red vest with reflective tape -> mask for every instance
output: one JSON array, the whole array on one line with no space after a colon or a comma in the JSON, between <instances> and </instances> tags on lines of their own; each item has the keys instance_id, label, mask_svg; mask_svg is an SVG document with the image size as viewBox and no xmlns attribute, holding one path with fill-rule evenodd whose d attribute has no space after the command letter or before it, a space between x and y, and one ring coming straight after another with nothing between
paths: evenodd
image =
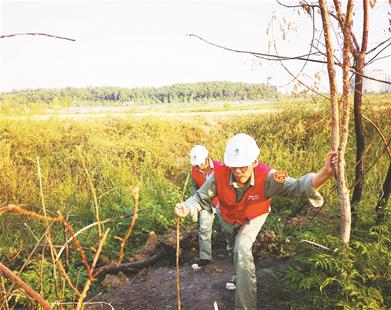
<instances>
[{"instance_id":1,"label":"red vest with reflective tape","mask_svg":"<svg viewBox=\"0 0 391 310\"><path fill-rule=\"evenodd\" d=\"M192 177L198 189L203 185L206 180L206 179L211 173L207 176L201 172L193 166L191 171ZM218 167L221 167L223 164L221 162L212 159L213 165L214 166L211 171L211 172ZM216 207L219 202L217 196L212 199L212 206L215 207Z\"/></svg>"},{"instance_id":2,"label":"red vest with reflective tape","mask_svg":"<svg viewBox=\"0 0 391 310\"><path fill-rule=\"evenodd\" d=\"M266 180L268 173L272 169L263 163L259 163L254 169L254 179L255 181L254 186L249 186L242 198L238 203L236 200L236 193L234 187L230 185L230 176L231 172L229 168L224 165L214 170L217 196L219 198L221 215L226 222L230 224L237 223L242 224L256 217L270 212L270 207L271 199L267 199L265 194Z\"/></svg>"}]
</instances>

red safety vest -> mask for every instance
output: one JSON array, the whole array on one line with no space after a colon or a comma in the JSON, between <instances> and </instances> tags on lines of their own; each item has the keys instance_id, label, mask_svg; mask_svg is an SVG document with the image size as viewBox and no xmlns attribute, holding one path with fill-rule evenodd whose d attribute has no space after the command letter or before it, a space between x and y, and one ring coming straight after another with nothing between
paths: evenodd
<instances>
[{"instance_id":1,"label":"red safety vest","mask_svg":"<svg viewBox=\"0 0 391 310\"><path fill-rule=\"evenodd\" d=\"M266 180L268 173L272 169L263 163L259 163L254 169L254 176L255 182L254 186L250 186L244 194L242 198L238 203L236 200L236 193L234 187L230 185L230 169L224 165L215 169L215 180L217 196L219 198L221 215L226 222L230 224L237 223L242 224L256 217L270 212L270 207L271 199L267 199L265 194Z\"/></svg>"},{"instance_id":2,"label":"red safety vest","mask_svg":"<svg viewBox=\"0 0 391 310\"><path fill-rule=\"evenodd\" d=\"M213 165L214 166L209 174L209 175L206 175L201 172L196 168L193 165L192 169L191 174L192 172L192 177L198 189L203 185L206 180L207 177L211 174L211 172L218 167L221 167L223 164L221 162L212 159ZM212 199L212 206L215 207L216 207L219 202L217 196Z\"/></svg>"}]
</instances>

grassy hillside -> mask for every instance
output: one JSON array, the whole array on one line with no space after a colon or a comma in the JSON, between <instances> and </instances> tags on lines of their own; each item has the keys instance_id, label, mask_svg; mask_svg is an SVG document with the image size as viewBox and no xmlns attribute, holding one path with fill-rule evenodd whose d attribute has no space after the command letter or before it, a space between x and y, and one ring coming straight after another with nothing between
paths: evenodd
<instances>
[{"instance_id":1,"label":"grassy hillside","mask_svg":"<svg viewBox=\"0 0 391 310\"><path fill-rule=\"evenodd\" d=\"M85 119L81 121L54 118L47 120L2 120L0 126L0 206L11 204L24 204L27 209L42 213L39 180L37 174L37 156L40 161L45 202L49 215L59 211L68 218L76 231L95 221L94 205L86 174L75 146L80 146L96 190L102 220L127 215L133 211L133 201L130 191L131 186L140 186L140 215L134 232L127 248L128 255L146 240L148 231L162 232L176 225L172 207L179 200L184 181L190 169L188 153L194 144L203 144L209 149L211 158L222 160L225 145L228 138L239 131L254 136L261 149L260 160L277 169L287 170L290 176L299 177L308 172L316 172L323 166L324 158L330 147L330 119L325 105L319 104L318 109L290 108L278 113L239 116L227 115L212 119L201 115L194 116L190 113L178 119L149 116L136 117L131 114L124 118ZM322 190L326 198L325 212L314 218L303 232L291 219L301 210L306 208L306 202L276 198L273 202L273 212L265 228L278 234L274 254L287 255L297 251L295 243L287 244L285 239L299 240L304 237L313 239L323 243L332 242L330 236L338 237L339 213L335 192L330 181ZM373 166L366 176L363 201L358 208L360 221L353 231L354 239L366 241L363 231L373 224L375 213L373 207L376 203L379 189L384 180L389 159L384 155L376 162L383 150L383 145L376 131L369 123L365 123L366 144L371 146L366 157L366 168ZM0 217L0 258L6 262L19 248L19 240L23 240L24 246L29 252L45 229L42 223L17 215L7 214ZM381 128L386 137L391 137L391 106L377 103L374 108L366 107L365 114ZM130 220L126 220L105 224L112 229L103 252L106 257L117 257L119 242L113 236L124 236ZM355 148L352 123L350 139L346 154L349 186L354 183L354 166ZM94 227L79 236L88 256L94 254L88 249L96 244L97 231ZM57 224L53 237L55 244L63 245L64 235L61 225ZM16 269L21 261L14 261L10 266ZM28 279L34 278L32 274L26 273ZM24 252L20 256L21 260L28 252ZM390 270L385 276L389 278Z\"/></svg>"}]
</instances>

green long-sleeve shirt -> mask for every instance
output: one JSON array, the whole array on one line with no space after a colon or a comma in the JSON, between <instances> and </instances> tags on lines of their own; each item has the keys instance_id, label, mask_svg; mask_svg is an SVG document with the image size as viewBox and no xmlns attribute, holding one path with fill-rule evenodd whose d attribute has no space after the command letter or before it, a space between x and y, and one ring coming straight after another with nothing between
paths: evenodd
<instances>
[{"instance_id":1,"label":"green long-sleeve shirt","mask_svg":"<svg viewBox=\"0 0 391 310\"><path fill-rule=\"evenodd\" d=\"M278 196L300 198L307 198L314 207L319 207L323 205L323 199L319 192L315 191L312 186L312 179L315 174L311 173L305 175L297 179L288 176L284 183L276 182L273 176L275 170L273 169L267 174L265 193L267 198L271 198L274 196ZM188 210L188 215L193 218L196 218L197 213L202 209L210 210L210 202L212 198L216 196L216 186L214 172L207 179L201 188L200 187L193 196L186 200L185 205ZM249 186L254 186L254 173L252 173L251 177L245 187L241 188L238 187L231 172L229 185L234 187L237 197L235 198L239 201Z\"/></svg>"}]
</instances>

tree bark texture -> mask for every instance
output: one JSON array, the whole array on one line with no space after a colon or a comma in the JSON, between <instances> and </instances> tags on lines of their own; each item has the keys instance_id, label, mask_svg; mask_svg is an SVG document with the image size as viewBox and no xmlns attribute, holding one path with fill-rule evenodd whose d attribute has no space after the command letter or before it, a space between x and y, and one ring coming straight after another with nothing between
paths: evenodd
<instances>
[{"instance_id":1,"label":"tree bark texture","mask_svg":"<svg viewBox=\"0 0 391 310\"><path fill-rule=\"evenodd\" d=\"M353 3L349 0L347 6L347 11L343 25L344 44L343 49L343 92L341 100L341 118L338 116L340 115L337 97L336 76L334 62L334 53L330 29L329 11L325 0L319 0L326 48L328 74L330 87L332 128L332 149L338 153L338 163L335 175L337 186L339 202L341 210L341 221L340 230L342 243L346 245L350 242L351 222L351 213L349 195L349 191L346 184L345 175L345 158L344 158L348 136L349 107L348 98L350 86L349 80L350 58L349 60L350 53L349 49L350 43L350 31L352 16L352 11Z\"/></svg>"},{"instance_id":2,"label":"tree bark texture","mask_svg":"<svg viewBox=\"0 0 391 310\"><path fill-rule=\"evenodd\" d=\"M363 185L364 183L364 165L365 159L363 158L365 145L365 139L363 127L362 114L363 79L362 75L364 74L365 60L365 56L367 51L368 41L369 19L369 0L363 0L363 22L362 37L361 50L357 51L355 58L355 62L354 71L360 74L355 74L354 101L354 118L356 141L356 157L355 180L355 184L352 197L352 210L355 204L361 201Z\"/></svg>"},{"instance_id":3,"label":"tree bark texture","mask_svg":"<svg viewBox=\"0 0 391 310\"><path fill-rule=\"evenodd\" d=\"M364 160L363 155L365 147L365 141L362 118L362 99L363 79L361 75L356 74L355 77L354 100L354 122L355 126L356 146L356 157L355 180L355 184L353 192L352 201L353 209L355 204L361 201L363 184L364 184ZM363 74L363 67L364 63L361 54L356 60L355 70Z\"/></svg>"},{"instance_id":4,"label":"tree bark texture","mask_svg":"<svg viewBox=\"0 0 391 310\"><path fill-rule=\"evenodd\" d=\"M350 58L351 54L350 50L351 42L350 38L353 12L354 0L348 0L346 11L345 21L343 31L343 37L344 41L343 48L343 62L342 66L343 76L343 87L341 101L342 115L340 129L340 144L338 150L339 179L341 192L339 194L340 205L342 210L341 215L342 215L341 224L341 236L343 244L347 245L350 241L351 225L351 208L349 194L349 190L346 183L345 168L345 155L348 138L349 130L348 131L350 110L349 101L349 95L350 87L349 74L351 66L351 62Z\"/></svg>"}]
</instances>

